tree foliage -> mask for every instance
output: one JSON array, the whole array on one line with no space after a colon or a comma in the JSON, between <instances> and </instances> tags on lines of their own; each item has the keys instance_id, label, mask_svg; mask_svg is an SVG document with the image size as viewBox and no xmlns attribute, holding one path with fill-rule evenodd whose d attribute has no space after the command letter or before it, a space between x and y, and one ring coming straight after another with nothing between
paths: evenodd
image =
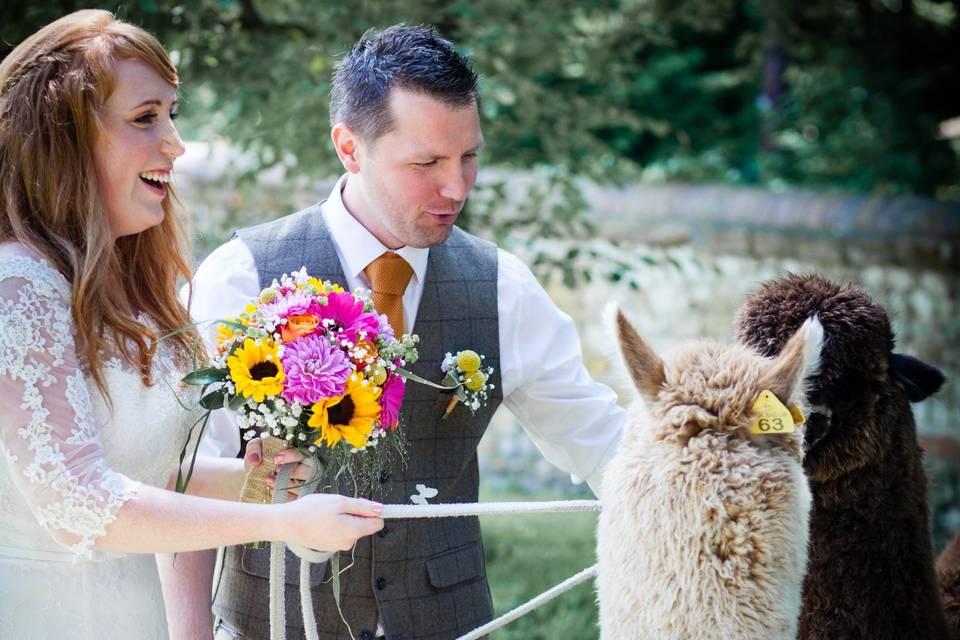
<instances>
[{"instance_id":1,"label":"tree foliage","mask_svg":"<svg viewBox=\"0 0 960 640\"><path fill-rule=\"evenodd\" d=\"M327 107L330 77L336 58L366 30L399 22L433 24L470 55L482 77L482 118L487 145L483 162L511 168L542 169L571 185L572 175L615 182L640 178L721 181L744 184L841 188L884 194L908 192L960 199L958 157L936 133L938 122L960 114L960 93L954 59L960 32L957 0L814 0L802 4L785 0L551 0L470 2L459 0L330 2L318 0L140 0L100 5L156 33L174 54L183 78L184 128L191 138L221 137L255 154L262 166L283 162L310 176L339 170L328 136ZM7 3L0 10L1 55L39 26L85 3L64 1L45 4ZM574 196L559 212L573 225L580 202ZM479 206L474 219L486 220Z\"/></svg>"}]
</instances>

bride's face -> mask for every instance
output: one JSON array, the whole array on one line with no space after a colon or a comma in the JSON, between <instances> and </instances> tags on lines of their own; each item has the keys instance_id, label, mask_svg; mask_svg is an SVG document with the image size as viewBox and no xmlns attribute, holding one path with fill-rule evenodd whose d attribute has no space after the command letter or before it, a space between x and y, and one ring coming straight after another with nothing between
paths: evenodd
<instances>
[{"instance_id":1,"label":"bride's face","mask_svg":"<svg viewBox=\"0 0 960 640\"><path fill-rule=\"evenodd\" d=\"M105 103L102 115L102 131L94 145L93 151L99 191L115 238L135 234L161 223L164 217L163 202L168 196L168 186L173 180L173 161L184 153L184 146L173 123L177 101L176 88L169 84L148 65L139 59L123 59L115 65L115 89Z\"/></svg>"}]
</instances>

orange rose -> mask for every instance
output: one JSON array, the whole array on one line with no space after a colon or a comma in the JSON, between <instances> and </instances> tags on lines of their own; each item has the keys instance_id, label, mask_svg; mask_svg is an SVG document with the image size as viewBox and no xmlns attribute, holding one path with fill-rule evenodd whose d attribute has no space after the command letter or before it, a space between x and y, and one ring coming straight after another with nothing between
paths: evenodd
<instances>
[{"instance_id":1,"label":"orange rose","mask_svg":"<svg viewBox=\"0 0 960 640\"><path fill-rule=\"evenodd\" d=\"M287 323L281 327L281 338L284 343L291 342L301 337L314 333L319 325L319 320L314 314L304 314L302 315L291 315L286 318Z\"/></svg>"}]
</instances>

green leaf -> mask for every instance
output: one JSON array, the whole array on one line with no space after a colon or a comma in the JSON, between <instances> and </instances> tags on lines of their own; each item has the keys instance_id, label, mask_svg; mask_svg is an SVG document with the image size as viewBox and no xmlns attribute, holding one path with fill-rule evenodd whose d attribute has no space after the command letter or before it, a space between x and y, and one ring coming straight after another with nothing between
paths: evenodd
<instances>
[{"instance_id":1,"label":"green leaf","mask_svg":"<svg viewBox=\"0 0 960 640\"><path fill-rule=\"evenodd\" d=\"M214 410L223 408L227 394L226 389L219 389L202 397L199 403L202 408L209 410Z\"/></svg>"},{"instance_id":2,"label":"green leaf","mask_svg":"<svg viewBox=\"0 0 960 640\"><path fill-rule=\"evenodd\" d=\"M191 372L185 376L181 381L185 384L193 386L201 386L219 382L225 382L229 374L229 370L224 368L209 367Z\"/></svg>"},{"instance_id":3,"label":"green leaf","mask_svg":"<svg viewBox=\"0 0 960 640\"><path fill-rule=\"evenodd\" d=\"M234 411L238 410L243 405L247 398L241 394L237 394L237 395L230 399L228 405L227 405L229 409Z\"/></svg>"},{"instance_id":4,"label":"green leaf","mask_svg":"<svg viewBox=\"0 0 960 640\"><path fill-rule=\"evenodd\" d=\"M178 462L178 470L175 488L175 492L185 493L193 473L200 443L202 439L212 411L207 410L189 429L186 440L180 452ZM187 474L183 476L183 461L186 455L187 448L192 438L194 429L199 425L200 427L199 432L195 440L194 448Z\"/></svg>"},{"instance_id":5,"label":"green leaf","mask_svg":"<svg viewBox=\"0 0 960 640\"><path fill-rule=\"evenodd\" d=\"M215 322L218 324L225 325L243 332L247 330L246 326L238 322L230 320L220 320Z\"/></svg>"},{"instance_id":6,"label":"green leaf","mask_svg":"<svg viewBox=\"0 0 960 640\"><path fill-rule=\"evenodd\" d=\"M353 637L352 631L348 622L343 613L341 606L341 588L339 575L340 575L340 556L339 551L335 551L329 560L331 564L332 590L337 610L343 622L347 627L349 634Z\"/></svg>"},{"instance_id":7,"label":"green leaf","mask_svg":"<svg viewBox=\"0 0 960 640\"><path fill-rule=\"evenodd\" d=\"M330 557L329 561L331 565L332 589L335 601L339 610L341 598L341 587L339 577L339 552L336 552Z\"/></svg>"},{"instance_id":8,"label":"green leaf","mask_svg":"<svg viewBox=\"0 0 960 640\"><path fill-rule=\"evenodd\" d=\"M427 380L399 367L395 369L395 373L406 379L435 388L443 390L452 390L458 387L459 383L455 385L448 385L440 384Z\"/></svg>"}]
</instances>

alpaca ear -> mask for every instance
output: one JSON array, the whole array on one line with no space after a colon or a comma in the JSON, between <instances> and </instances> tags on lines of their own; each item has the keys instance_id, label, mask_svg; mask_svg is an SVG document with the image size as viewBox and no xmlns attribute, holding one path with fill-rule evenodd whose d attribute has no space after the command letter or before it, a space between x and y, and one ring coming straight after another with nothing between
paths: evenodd
<instances>
[{"instance_id":1,"label":"alpaca ear","mask_svg":"<svg viewBox=\"0 0 960 640\"><path fill-rule=\"evenodd\" d=\"M803 389L803 382L818 373L820 368L821 352L824 339L823 327L815 315L807 319L789 340L766 371L762 373L759 381L760 389L770 389L783 403L788 403L799 389Z\"/></svg>"},{"instance_id":2,"label":"alpaca ear","mask_svg":"<svg viewBox=\"0 0 960 640\"><path fill-rule=\"evenodd\" d=\"M660 388L664 381L664 373L663 362L646 342L640 336L618 307L615 318L616 330L621 351L625 364L636 387L646 402L652 403L655 399Z\"/></svg>"},{"instance_id":3,"label":"alpaca ear","mask_svg":"<svg viewBox=\"0 0 960 640\"><path fill-rule=\"evenodd\" d=\"M891 376L903 386L910 401L915 403L923 400L937 391L945 381L945 377L939 369L916 358L905 354L891 353L889 357Z\"/></svg>"}]
</instances>

